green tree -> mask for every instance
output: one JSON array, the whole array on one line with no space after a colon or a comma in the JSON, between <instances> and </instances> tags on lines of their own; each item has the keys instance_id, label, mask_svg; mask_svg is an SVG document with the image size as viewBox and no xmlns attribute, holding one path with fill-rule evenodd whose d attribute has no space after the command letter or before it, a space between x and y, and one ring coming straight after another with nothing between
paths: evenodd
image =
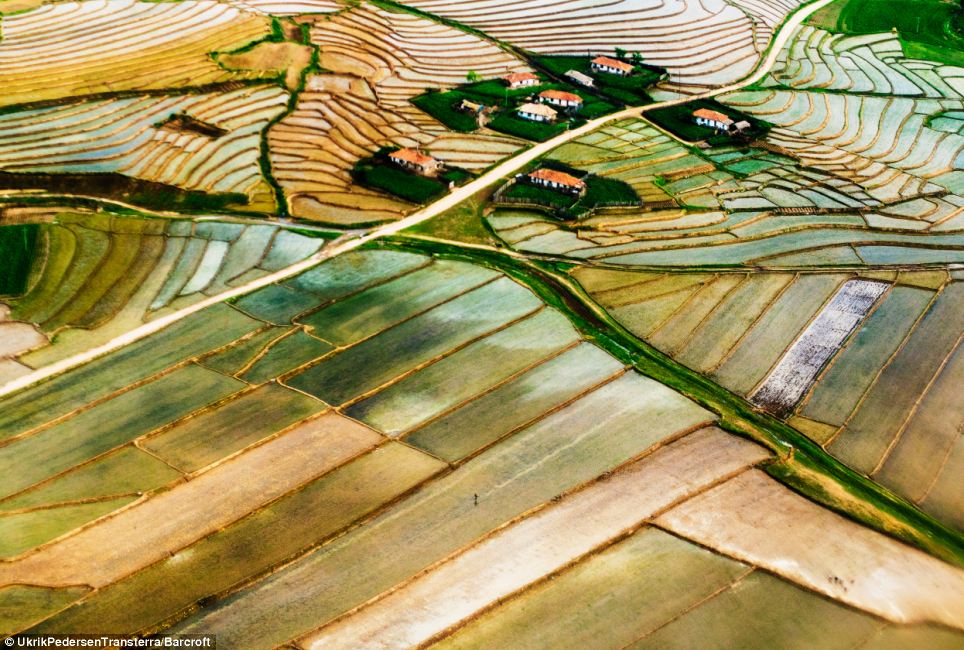
<instances>
[{"instance_id":1,"label":"green tree","mask_svg":"<svg viewBox=\"0 0 964 650\"><path fill-rule=\"evenodd\" d=\"M634 52L631 57L633 64L638 66L643 64L644 60L642 54L639 52Z\"/></svg>"},{"instance_id":2,"label":"green tree","mask_svg":"<svg viewBox=\"0 0 964 650\"><path fill-rule=\"evenodd\" d=\"M467 73L466 78L469 83L473 83L477 82L481 80L481 75L474 71L475 70L471 70Z\"/></svg>"},{"instance_id":3,"label":"green tree","mask_svg":"<svg viewBox=\"0 0 964 650\"><path fill-rule=\"evenodd\" d=\"M625 58L625 57L627 53L625 49L616 46L615 50L615 54L616 58L621 59Z\"/></svg>"}]
</instances>

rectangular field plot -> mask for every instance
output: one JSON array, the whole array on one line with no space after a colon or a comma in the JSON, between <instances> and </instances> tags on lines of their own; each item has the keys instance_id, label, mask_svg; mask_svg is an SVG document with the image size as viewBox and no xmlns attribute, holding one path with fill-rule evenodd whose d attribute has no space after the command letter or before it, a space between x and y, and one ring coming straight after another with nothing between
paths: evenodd
<instances>
[{"instance_id":1,"label":"rectangular field plot","mask_svg":"<svg viewBox=\"0 0 964 650\"><path fill-rule=\"evenodd\" d=\"M80 504L60 506L14 514L0 513L0 556L5 557L15 556L53 539L105 514L109 513L133 501L136 497L131 496Z\"/></svg>"},{"instance_id":2,"label":"rectangular field plot","mask_svg":"<svg viewBox=\"0 0 964 650\"><path fill-rule=\"evenodd\" d=\"M551 581L539 585L472 621L449 637L429 647L440 650L454 649L576 647L623 647L668 621L743 575L749 568L655 529L644 528L627 539L569 569Z\"/></svg>"},{"instance_id":3,"label":"rectangular field plot","mask_svg":"<svg viewBox=\"0 0 964 650\"><path fill-rule=\"evenodd\" d=\"M422 482L444 467L443 463L397 443L389 443L334 470L250 516L148 568L99 591L84 602L39 626L34 632L60 634L89 630L98 633L121 633L149 628L203 598L223 591L281 563L301 551L325 539Z\"/></svg>"},{"instance_id":4,"label":"rectangular field plot","mask_svg":"<svg viewBox=\"0 0 964 650\"><path fill-rule=\"evenodd\" d=\"M478 394L579 340L579 336L567 319L555 311L546 309L507 328L480 340L392 385L388 388L348 408L345 413L389 435L397 435Z\"/></svg>"},{"instance_id":5,"label":"rectangular field plot","mask_svg":"<svg viewBox=\"0 0 964 650\"><path fill-rule=\"evenodd\" d=\"M964 347L958 346L948 362L924 395L916 410L903 429L896 443L875 475L877 480L918 503L925 496L936 480L939 473L955 446L961 438L961 428L964 421L964 403L961 398L961 387L964 380ZM964 491L962 491L957 506L964 502Z\"/></svg>"},{"instance_id":6,"label":"rectangular field plot","mask_svg":"<svg viewBox=\"0 0 964 650\"><path fill-rule=\"evenodd\" d=\"M0 436L8 438L64 415L78 408L187 359L223 346L259 328L263 324L225 305L216 305L176 323L162 332L126 347L105 358L94 361L80 368L0 400Z\"/></svg>"},{"instance_id":7,"label":"rectangular field plot","mask_svg":"<svg viewBox=\"0 0 964 650\"><path fill-rule=\"evenodd\" d=\"M374 250L375 251L353 252L337 256L302 274L283 283L296 289L314 294L324 303L340 299L419 268L430 264L431 260L425 256L402 252Z\"/></svg>"},{"instance_id":8,"label":"rectangular field plot","mask_svg":"<svg viewBox=\"0 0 964 650\"><path fill-rule=\"evenodd\" d=\"M877 309L865 320L844 349L832 359L832 364L819 380L800 411L805 417L837 426L844 422L881 369L915 325L934 297L933 292L915 288L896 286L883 297Z\"/></svg>"},{"instance_id":9,"label":"rectangular field plot","mask_svg":"<svg viewBox=\"0 0 964 650\"><path fill-rule=\"evenodd\" d=\"M134 439L241 389L242 383L196 365L189 365L142 386L126 392L79 414L30 436L16 440L0 449L0 496L11 495Z\"/></svg>"},{"instance_id":10,"label":"rectangular field plot","mask_svg":"<svg viewBox=\"0 0 964 650\"><path fill-rule=\"evenodd\" d=\"M289 335L275 341L271 345L263 354L255 360L238 376L249 383L258 384L268 381L304 364L321 357L334 349L332 345L307 334L301 330L297 330Z\"/></svg>"},{"instance_id":11,"label":"rectangular field plot","mask_svg":"<svg viewBox=\"0 0 964 650\"><path fill-rule=\"evenodd\" d=\"M853 279L844 285L810 324L797 341L790 348L751 397L752 402L780 415L785 415L791 412L809 388L822 368L863 320L890 285L886 283Z\"/></svg>"},{"instance_id":12,"label":"rectangular field plot","mask_svg":"<svg viewBox=\"0 0 964 650\"><path fill-rule=\"evenodd\" d=\"M7 586L0 589L0 636L11 635L26 628L33 623L64 608L84 595L89 590L83 587L55 589L27 586Z\"/></svg>"},{"instance_id":13,"label":"rectangular field plot","mask_svg":"<svg viewBox=\"0 0 964 650\"><path fill-rule=\"evenodd\" d=\"M714 379L728 388L745 395L753 389L775 362L779 359L810 320L821 308L847 276L832 274L799 276L753 326L713 375Z\"/></svg>"},{"instance_id":14,"label":"rectangular field plot","mask_svg":"<svg viewBox=\"0 0 964 650\"><path fill-rule=\"evenodd\" d=\"M303 639L300 644L317 649L350 646L359 637L383 647L414 647L568 565L587 554L606 547L608 543L677 500L770 456L766 450L710 427L679 440L589 486L571 494L505 528L379 600Z\"/></svg>"},{"instance_id":15,"label":"rectangular field plot","mask_svg":"<svg viewBox=\"0 0 964 650\"><path fill-rule=\"evenodd\" d=\"M235 304L239 309L255 318L259 319L271 324L283 326L290 325L293 319L300 314L316 307L320 302L317 296L281 285L270 285L240 298Z\"/></svg>"},{"instance_id":16,"label":"rectangular field plot","mask_svg":"<svg viewBox=\"0 0 964 650\"><path fill-rule=\"evenodd\" d=\"M950 325L964 323L964 283L954 283L945 288L904 346L882 372L868 392L855 415L829 447L833 454L850 465L866 472L873 472L923 392L957 344L960 337L960 328Z\"/></svg>"},{"instance_id":17,"label":"rectangular field plot","mask_svg":"<svg viewBox=\"0 0 964 650\"><path fill-rule=\"evenodd\" d=\"M588 343L584 343L538 366L454 411L439 418L416 430L405 438L406 442L451 462L461 460L551 410L564 405L600 383L612 379L626 368L609 355Z\"/></svg>"},{"instance_id":18,"label":"rectangular field plot","mask_svg":"<svg viewBox=\"0 0 964 650\"><path fill-rule=\"evenodd\" d=\"M188 634L217 628L220 641L233 647L236 643L264 646L280 644L351 609L512 518L566 490L622 464L658 442L712 422L714 416L670 390L636 374L626 375L482 453L454 472L434 482L369 523L234 597L231 601L172 628Z\"/></svg>"},{"instance_id":19,"label":"rectangular field plot","mask_svg":"<svg viewBox=\"0 0 964 650\"><path fill-rule=\"evenodd\" d=\"M728 295L706 319L694 333L687 345L682 348L678 356L679 361L696 370L705 372L715 368L757 318L767 310L771 303L793 279L793 275L783 274L760 274L751 276Z\"/></svg>"},{"instance_id":20,"label":"rectangular field plot","mask_svg":"<svg viewBox=\"0 0 964 650\"><path fill-rule=\"evenodd\" d=\"M21 509L73 501L147 492L180 479L182 474L158 459L131 445L65 473L49 481L9 499L0 502L0 510Z\"/></svg>"},{"instance_id":21,"label":"rectangular field plot","mask_svg":"<svg viewBox=\"0 0 964 650\"><path fill-rule=\"evenodd\" d=\"M719 594L651 634L647 635L628 647L638 650L656 650L700 647L712 638L714 646L734 648L763 647L804 650L815 647L844 650L854 647L873 636L882 624L875 618L827 600L760 571L755 571Z\"/></svg>"},{"instance_id":22,"label":"rectangular field plot","mask_svg":"<svg viewBox=\"0 0 964 650\"><path fill-rule=\"evenodd\" d=\"M141 443L143 447L181 471L192 472L328 408L324 403L276 384L267 384L215 408L193 417Z\"/></svg>"},{"instance_id":23,"label":"rectangular field plot","mask_svg":"<svg viewBox=\"0 0 964 650\"><path fill-rule=\"evenodd\" d=\"M505 277L469 292L334 355L286 381L288 385L316 396L333 405L342 404L393 379L417 366L539 309L542 304L532 293Z\"/></svg>"},{"instance_id":24,"label":"rectangular field plot","mask_svg":"<svg viewBox=\"0 0 964 650\"><path fill-rule=\"evenodd\" d=\"M46 585L81 584L104 586L150 565L244 517L382 442L384 438L359 424L334 413L316 419L145 501L15 562L0 565L0 584L27 582Z\"/></svg>"},{"instance_id":25,"label":"rectangular field plot","mask_svg":"<svg viewBox=\"0 0 964 650\"><path fill-rule=\"evenodd\" d=\"M309 327L320 337L337 345L346 345L363 339L498 277L496 272L472 265L458 262L438 261L427 267L351 296L319 311L298 320Z\"/></svg>"}]
</instances>

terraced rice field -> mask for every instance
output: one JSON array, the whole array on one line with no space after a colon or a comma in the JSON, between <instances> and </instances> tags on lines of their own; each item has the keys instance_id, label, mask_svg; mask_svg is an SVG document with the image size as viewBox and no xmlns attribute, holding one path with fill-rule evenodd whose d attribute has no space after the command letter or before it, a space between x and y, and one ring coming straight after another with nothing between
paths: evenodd
<instances>
[{"instance_id":1,"label":"terraced rice field","mask_svg":"<svg viewBox=\"0 0 964 650\"><path fill-rule=\"evenodd\" d=\"M229 647L339 647L366 644L476 646L494 638L534 639L569 606L563 629L545 634L582 635L607 648L659 638L662 629L737 603L778 599L788 616L839 622L854 643L892 634L960 641L960 612L945 599L964 588L964 573L815 506L753 469L771 456L768 451L714 427L716 415L625 366L581 337L566 318L502 273L467 263L381 249L338 256L297 277L208 309L130 347L0 401L0 468L34 457L27 471L4 471L0 483L0 526L5 532L0 575L3 632L158 632L213 632ZM718 538L690 522L706 507L801 540L820 534L837 546L828 557L800 550L801 564L790 568L774 565L770 537ZM793 645L809 637L811 627L768 627L773 642ZM592 613L615 570L626 579L607 597L610 624ZM763 509L744 506L744 483L776 505ZM882 609L878 584L889 584L897 606ZM668 598L643 585L674 584ZM843 595L825 571L854 586ZM871 555L884 563L872 568L862 559ZM512 621L527 611L526 630Z\"/></svg>"},{"instance_id":2,"label":"terraced rice field","mask_svg":"<svg viewBox=\"0 0 964 650\"><path fill-rule=\"evenodd\" d=\"M723 2L679 2L618 0L612 3L599 0L542 0L519 6L491 0L414 0L406 4L476 28L495 38L541 53L582 54L587 52L612 54L614 47L641 52L647 62L667 68L670 72L672 85L688 90L700 90L706 87L731 83L750 72L767 46L774 30L799 4L790 0L745 0L736 5Z\"/></svg>"},{"instance_id":3,"label":"terraced rice field","mask_svg":"<svg viewBox=\"0 0 964 650\"><path fill-rule=\"evenodd\" d=\"M906 58L900 41L893 33L857 35L837 34L813 27L804 26L798 29L789 45L782 50L776 67L764 84L786 86L798 89L814 88L852 93L864 93L916 97L931 97L950 101L964 97L964 79L959 68L930 61Z\"/></svg>"},{"instance_id":4,"label":"terraced rice field","mask_svg":"<svg viewBox=\"0 0 964 650\"><path fill-rule=\"evenodd\" d=\"M324 240L306 237L268 225L248 225L135 219L78 213L60 213L54 223L40 225L39 245L44 253L33 260L32 282L24 296L9 300L9 313L0 326L5 343L0 346L0 385L55 361L97 346L148 321L309 257L324 245Z\"/></svg>"},{"instance_id":5,"label":"terraced rice field","mask_svg":"<svg viewBox=\"0 0 964 650\"><path fill-rule=\"evenodd\" d=\"M558 148L550 156L575 167L628 182L644 200L644 209L609 210L570 226L534 211L499 208L487 220L502 240L519 250L616 265L800 267L875 264L954 263L962 261L960 233L964 217L964 198L952 192L960 163L955 157L954 141L941 139L933 143L937 176L925 181L923 166L904 171L878 162L860 172L849 171L847 160L834 165L814 161L801 149L792 149L779 129L764 143L692 150L638 119L613 124ZM942 136L961 138L945 131Z\"/></svg>"},{"instance_id":6,"label":"terraced rice field","mask_svg":"<svg viewBox=\"0 0 964 650\"><path fill-rule=\"evenodd\" d=\"M248 209L271 212L275 209L273 192L264 179L259 164L261 132L271 120L285 110L287 94L275 86L253 86L225 93L135 97L62 104L53 107L20 111L0 116L0 170L18 173L116 173L185 189L216 193L239 193L248 197ZM213 136L171 126L170 117L185 115L223 131L223 135Z\"/></svg>"},{"instance_id":7,"label":"terraced rice field","mask_svg":"<svg viewBox=\"0 0 964 650\"><path fill-rule=\"evenodd\" d=\"M409 102L428 88L446 88L464 84L469 70L487 78L529 69L526 65L493 44L478 37L411 14L391 12L371 5L362 5L333 17L303 18L310 26L311 41L320 47L319 63L327 72L310 76L294 110L270 130L269 143L274 174L284 191L293 215L338 224L353 224L398 218L414 206L354 184L350 172L357 162L384 145L420 146L445 163L473 170L481 170L518 151L525 142L492 132L456 134Z\"/></svg>"},{"instance_id":8,"label":"terraced rice field","mask_svg":"<svg viewBox=\"0 0 964 650\"><path fill-rule=\"evenodd\" d=\"M961 285L946 271L891 272L653 273L578 269L572 273L597 301L632 332L679 361L783 417L847 464L869 475L947 523L963 529L960 494L949 486L956 480L963 412L949 391L961 378L957 360L960 338Z\"/></svg>"},{"instance_id":9,"label":"terraced rice field","mask_svg":"<svg viewBox=\"0 0 964 650\"><path fill-rule=\"evenodd\" d=\"M0 105L11 105L122 91L179 88L251 78L254 74L228 71L218 66L209 56L209 52L234 50L268 35L271 27L266 17L211 0L190 0L174 3L138 2L134 0L105 0L101 2L67 2L48 4L27 11L2 16L3 39L0 43L0 85L4 90Z\"/></svg>"}]
</instances>

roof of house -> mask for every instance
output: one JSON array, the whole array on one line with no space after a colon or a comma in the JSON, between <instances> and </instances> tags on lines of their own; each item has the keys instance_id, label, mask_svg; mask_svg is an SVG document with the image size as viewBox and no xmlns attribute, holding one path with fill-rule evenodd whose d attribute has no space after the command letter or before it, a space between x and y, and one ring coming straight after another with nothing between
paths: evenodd
<instances>
[{"instance_id":1,"label":"roof of house","mask_svg":"<svg viewBox=\"0 0 964 650\"><path fill-rule=\"evenodd\" d=\"M553 182L565 186L576 187L580 188L585 186L585 182L569 174L562 172L545 168L540 168L527 175L531 178Z\"/></svg>"},{"instance_id":2,"label":"roof of house","mask_svg":"<svg viewBox=\"0 0 964 650\"><path fill-rule=\"evenodd\" d=\"M738 129L742 130L751 128L751 124L747 121L743 120L745 121L740 121L735 124L734 126Z\"/></svg>"},{"instance_id":3,"label":"roof of house","mask_svg":"<svg viewBox=\"0 0 964 650\"><path fill-rule=\"evenodd\" d=\"M549 99L554 99L562 101L567 101L571 102L582 103L582 98L575 94L563 91L550 89L540 93L538 97Z\"/></svg>"},{"instance_id":4,"label":"roof of house","mask_svg":"<svg viewBox=\"0 0 964 650\"><path fill-rule=\"evenodd\" d=\"M713 110L702 108L693 112L693 116L696 117L715 121L727 124L732 124L733 120L724 114Z\"/></svg>"},{"instance_id":5,"label":"roof of house","mask_svg":"<svg viewBox=\"0 0 964 650\"><path fill-rule=\"evenodd\" d=\"M478 103L465 98L463 98L459 105L465 107L475 110L480 110L486 107L482 104Z\"/></svg>"},{"instance_id":6,"label":"roof of house","mask_svg":"<svg viewBox=\"0 0 964 650\"><path fill-rule=\"evenodd\" d=\"M583 83L591 83L595 80L592 77L581 72L576 70L570 70L565 73L565 76L578 80Z\"/></svg>"},{"instance_id":7,"label":"roof of house","mask_svg":"<svg viewBox=\"0 0 964 650\"><path fill-rule=\"evenodd\" d=\"M512 84L528 80L534 80L538 81L539 77L532 73L528 72L521 72L519 73L512 73L504 76L501 78L511 84Z\"/></svg>"},{"instance_id":8,"label":"roof of house","mask_svg":"<svg viewBox=\"0 0 964 650\"><path fill-rule=\"evenodd\" d=\"M439 162L431 156L423 153L415 149L409 148L403 148L389 154L389 158L408 162L420 166L424 166Z\"/></svg>"},{"instance_id":9,"label":"roof of house","mask_svg":"<svg viewBox=\"0 0 964 650\"><path fill-rule=\"evenodd\" d=\"M630 72L635 68L632 65L619 60L604 56L599 56L591 62L601 66L605 66Z\"/></svg>"},{"instance_id":10,"label":"roof of house","mask_svg":"<svg viewBox=\"0 0 964 650\"><path fill-rule=\"evenodd\" d=\"M543 104L529 103L521 105L518 109L518 113L527 113L547 117L554 118L559 114L555 110Z\"/></svg>"}]
</instances>

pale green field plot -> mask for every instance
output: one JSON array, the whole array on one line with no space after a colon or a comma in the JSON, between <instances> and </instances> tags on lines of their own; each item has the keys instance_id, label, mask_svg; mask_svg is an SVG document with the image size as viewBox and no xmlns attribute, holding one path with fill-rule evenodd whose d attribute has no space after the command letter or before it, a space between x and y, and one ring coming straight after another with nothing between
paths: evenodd
<instances>
[{"instance_id":1,"label":"pale green field plot","mask_svg":"<svg viewBox=\"0 0 964 650\"><path fill-rule=\"evenodd\" d=\"M326 409L327 404L276 384L267 384L215 408L187 420L142 443L143 447L183 472L193 472Z\"/></svg>"},{"instance_id":2,"label":"pale green field plot","mask_svg":"<svg viewBox=\"0 0 964 650\"><path fill-rule=\"evenodd\" d=\"M701 325L694 334L689 344L684 346L679 353L678 360L699 371L708 371L714 369L745 332L762 314L793 279L793 276L784 274L761 274L752 276L745 282L733 290L717 308Z\"/></svg>"},{"instance_id":3,"label":"pale green field plot","mask_svg":"<svg viewBox=\"0 0 964 650\"><path fill-rule=\"evenodd\" d=\"M746 280L747 276L743 274L723 274L704 285L676 312L669 317L658 329L650 335L649 342L659 349L672 355L688 342L694 331L711 312L737 287Z\"/></svg>"},{"instance_id":4,"label":"pale green field plot","mask_svg":"<svg viewBox=\"0 0 964 650\"><path fill-rule=\"evenodd\" d=\"M0 588L0 636L7 636L23 629L31 624L64 608L84 595L89 589L81 587L58 589L28 586L9 586Z\"/></svg>"},{"instance_id":5,"label":"pale green field plot","mask_svg":"<svg viewBox=\"0 0 964 650\"><path fill-rule=\"evenodd\" d=\"M316 396L333 405L342 404L393 379L419 365L535 311L541 304L531 293L507 278L502 278L462 295L434 309L389 329L335 355L287 380L288 385Z\"/></svg>"},{"instance_id":6,"label":"pale green field plot","mask_svg":"<svg viewBox=\"0 0 964 650\"><path fill-rule=\"evenodd\" d=\"M624 371L624 367L612 357L591 345L584 343L534 368L448 414L442 416L406 436L405 442L451 462L463 459L515 430L574 399L580 394Z\"/></svg>"},{"instance_id":7,"label":"pale green field plot","mask_svg":"<svg viewBox=\"0 0 964 650\"><path fill-rule=\"evenodd\" d=\"M213 595L256 576L343 529L385 503L397 497L442 469L443 463L399 444L389 443L338 468L235 524L195 544L165 560L99 591L76 606L47 621L32 631L56 634L95 630L99 633L123 633L127 631L148 629L205 597Z\"/></svg>"},{"instance_id":8,"label":"pale green field plot","mask_svg":"<svg viewBox=\"0 0 964 650\"><path fill-rule=\"evenodd\" d=\"M254 384L259 384L275 378L314 359L320 358L334 349L332 345L306 333L300 329L287 336L275 341L268 350L240 374L240 378Z\"/></svg>"},{"instance_id":9,"label":"pale green field plot","mask_svg":"<svg viewBox=\"0 0 964 650\"><path fill-rule=\"evenodd\" d=\"M348 408L346 414L392 436L398 435L480 393L577 342L580 337L564 317L552 310L543 310L534 315L475 343L409 376L388 388Z\"/></svg>"},{"instance_id":10,"label":"pale green field plot","mask_svg":"<svg viewBox=\"0 0 964 650\"><path fill-rule=\"evenodd\" d=\"M16 440L0 449L0 495L8 496L97 456L238 391L243 387L243 383L194 365L189 365L142 386L133 389L30 436Z\"/></svg>"},{"instance_id":11,"label":"pale green field plot","mask_svg":"<svg viewBox=\"0 0 964 650\"><path fill-rule=\"evenodd\" d=\"M429 264L430 260L424 256L394 251L367 251L363 252L351 252L334 258L284 283L297 289L315 294L323 303L336 300Z\"/></svg>"},{"instance_id":12,"label":"pale green field plot","mask_svg":"<svg viewBox=\"0 0 964 650\"><path fill-rule=\"evenodd\" d=\"M496 273L480 267L458 262L440 261L389 282L353 295L312 314L300 318L299 322L307 326L320 337L339 345L346 345L360 340L398 323L496 278Z\"/></svg>"},{"instance_id":13,"label":"pale green field plot","mask_svg":"<svg viewBox=\"0 0 964 650\"><path fill-rule=\"evenodd\" d=\"M956 345L960 337L960 331L947 324L964 322L964 283L956 283L947 287L919 324L914 334L883 371L870 389L856 414L828 448L834 455L862 471L870 472L877 466L919 398Z\"/></svg>"},{"instance_id":14,"label":"pale green field plot","mask_svg":"<svg viewBox=\"0 0 964 650\"><path fill-rule=\"evenodd\" d=\"M60 506L16 514L8 514L0 513L0 556L9 557L17 555L53 539L103 515L107 514L133 501L136 497L123 497L90 503Z\"/></svg>"},{"instance_id":15,"label":"pale green field plot","mask_svg":"<svg viewBox=\"0 0 964 650\"><path fill-rule=\"evenodd\" d=\"M269 326L217 353L202 358L200 362L204 366L225 374L234 375L249 366L273 343L292 330L281 327Z\"/></svg>"},{"instance_id":16,"label":"pale green field plot","mask_svg":"<svg viewBox=\"0 0 964 650\"><path fill-rule=\"evenodd\" d=\"M118 495L130 495L147 492L180 479L182 474L156 458L133 446L126 446L99 459L81 466L12 498L0 502L0 510L24 509L73 501L108 497Z\"/></svg>"},{"instance_id":17,"label":"pale green field plot","mask_svg":"<svg viewBox=\"0 0 964 650\"><path fill-rule=\"evenodd\" d=\"M909 287L895 287L889 294L885 295L879 307L867 319L848 344L837 356L814 388L809 399L800 410L803 416L825 423L839 425L843 423L880 370L911 330L934 296L933 292Z\"/></svg>"},{"instance_id":18,"label":"pale green field plot","mask_svg":"<svg viewBox=\"0 0 964 650\"><path fill-rule=\"evenodd\" d=\"M253 317L275 325L290 325L295 317L317 306L319 301L316 296L280 285L271 285L243 297L235 303L238 308Z\"/></svg>"},{"instance_id":19,"label":"pale green field plot","mask_svg":"<svg viewBox=\"0 0 964 650\"><path fill-rule=\"evenodd\" d=\"M636 649L692 648L701 646L710 639L721 648L764 647L795 649L821 648L848 649L871 637L883 624L877 619L834 603L761 572L754 572L711 599L629 646Z\"/></svg>"},{"instance_id":20,"label":"pale green field plot","mask_svg":"<svg viewBox=\"0 0 964 650\"><path fill-rule=\"evenodd\" d=\"M66 375L62 375L0 401L0 429L5 437L12 437L74 410L191 357L222 347L259 327L260 323L225 305L216 305L175 324L156 335L128 346L108 357L96 360Z\"/></svg>"}]
</instances>

